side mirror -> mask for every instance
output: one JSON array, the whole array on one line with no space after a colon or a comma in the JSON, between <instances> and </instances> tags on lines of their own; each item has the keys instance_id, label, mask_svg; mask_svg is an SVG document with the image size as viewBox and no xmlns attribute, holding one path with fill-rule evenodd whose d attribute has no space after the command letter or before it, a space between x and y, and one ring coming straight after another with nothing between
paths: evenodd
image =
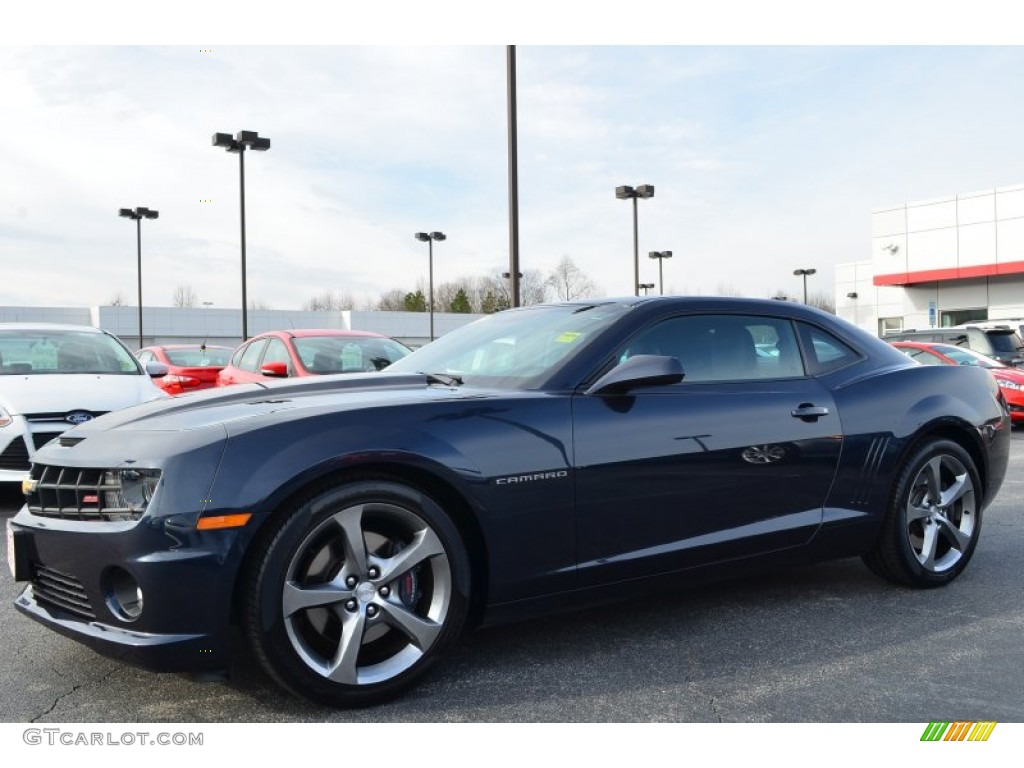
<instances>
[{"instance_id":1,"label":"side mirror","mask_svg":"<svg viewBox=\"0 0 1024 768\"><path fill-rule=\"evenodd\" d=\"M160 362L152 361L145 364L145 372L152 378L161 378L167 375L169 371L168 365Z\"/></svg>"},{"instance_id":2,"label":"side mirror","mask_svg":"<svg viewBox=\"0 0 1024 768\"><path fill-rule=\"evenodd\" d=\"M261 367L260 372L262 375L279 378L283 378L288 377L288 367L287 363L278 361L264 363Z\"/></svg>"},{"instance_id":3,"label":"side mirror","mask_svg":"<svg viewBox=\"0 0 1024 768\"><path fill-rule=\"evenodd\" d=\"M684 373L681 362L674 357L651 355L636 355L615 367L599 379L585 391L584 395L622 394L634 388L669 385L683 381Z\"/></svg>"}]
</instances>

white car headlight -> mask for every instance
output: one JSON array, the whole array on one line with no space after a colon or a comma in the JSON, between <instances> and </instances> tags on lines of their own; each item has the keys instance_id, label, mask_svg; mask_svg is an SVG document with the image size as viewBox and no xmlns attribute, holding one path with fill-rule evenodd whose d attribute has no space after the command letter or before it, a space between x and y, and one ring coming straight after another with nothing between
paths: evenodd
<instances>
[{"instance_id":1,"label":"white car headlight","mask_svg":"<svg viewBox=\"0 0 1024 768\"><path fill-rule=\"evenodd\" d=\"M1024 385L1017 382L1003 379L997 379L998 386L1003 389L1016 390L1020 390L1024 389Z\"/></svg>"},{"instance_id":2,"label":"white car headlight","mask_svg":"<svg viewBox=\"0 0 1024 768\"><path fill-rule=\"evenodd\" d=\"M5 427L13 423L13 419L6 410L0 407L0 427Z\"/></svg>"}]
</instances>

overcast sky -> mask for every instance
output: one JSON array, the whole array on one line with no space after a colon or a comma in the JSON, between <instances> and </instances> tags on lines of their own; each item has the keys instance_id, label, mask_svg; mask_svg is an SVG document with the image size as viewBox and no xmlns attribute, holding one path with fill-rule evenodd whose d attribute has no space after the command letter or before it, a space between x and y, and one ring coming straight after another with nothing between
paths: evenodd
<instances>
[{"instance_id":1,"label":"overcast sky","mask_svg":"<svg viewBox=\"0 0 1024 768\"><path fill-rule=\"evenodd\" d=\"M281 309L299 308L311 295L330 289L368 298L427 279L427 247L413 233L441 229L449 238L435 247L435 283L508 269L506 54L504 45L227 46L206 40L180 46L0 46L0 305L78 306L106 303L116 294L136 302L136 225L116 215L121 206L159 209L160 219L142 224L144 304L169 307L175 287L185 283L218 308L240 305L238 158L210 145L214 131L254 130L272 139L271 151L245 155L249 297ZM650 250L673 250L665 269L666 290L679 293L799 294L795 267L817 268L808 288L832 293L834 264L870 258L870 213L873 208L1022 183L1024 48L999 46L518 45L517 49L521 267L546 271L568 255L609 295L632 294L632 205L613 196L616 185L654 184L655 198L639 202L641 280L657 282Z\"/></svg>"}]
</instances>

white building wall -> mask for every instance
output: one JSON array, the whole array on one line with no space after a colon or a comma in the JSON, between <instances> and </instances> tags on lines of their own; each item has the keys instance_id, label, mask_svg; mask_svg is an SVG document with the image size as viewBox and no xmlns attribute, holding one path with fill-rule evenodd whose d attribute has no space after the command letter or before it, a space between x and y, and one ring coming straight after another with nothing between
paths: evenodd
<instances>
[{"instance_id":1,"label":"white building wall","mask_svg":"<svg viewBox=\"0 0 1024 768\"><path fill-rule=\"evenodd\" d=\"M12 306L0 306L0 322L28 322L33 323L44 322L79 325L91 325L90 309L82 307L34 307Z\"/></svg>"},{"instance_id":2,"label":"white building wall","mask_svg":"<svg viewBox=\"0 0 1024 768\"><path fill-rule=\"evenodd\" d=\"M249 310L248 331L250 336L273 330L306 329L336 329L369 331L389 336L415 348L430 341L430 314L423 312L327 311ZM206 308L144 307L142 316L143 334L142 346L182 343L204 343L234 347L241 343L241 309ZM0 307L0 322L47 322L94 326L108 331L119 337L133 350L139 347L138 306L99 306L87 308ZM438 337L483 316L477 314L434 313L434 337Z\"/></svg>"},{"instance_id":3,"label":"white building wall","mask_svg":"<svg viewBox=\"0 0 1024 768\"><path fill-rule=\"evenodd\" d=\"M904 328L923 328L941 324L943 313L977 308L986 311L989 319L1024 317L1024 184L880 208L872 211L872 235L870 259L836 266L836 314L876 334L882 319L901 322Z\"/></svg>"}]
</instances>

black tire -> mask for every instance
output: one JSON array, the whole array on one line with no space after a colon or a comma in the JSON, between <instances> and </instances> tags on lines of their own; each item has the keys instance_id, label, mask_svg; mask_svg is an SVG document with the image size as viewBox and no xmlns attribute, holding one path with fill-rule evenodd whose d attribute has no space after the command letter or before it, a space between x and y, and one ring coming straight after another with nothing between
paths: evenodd
<instances>
[{"instance_id":1,"label":"black tire","mask_svg":"<svg viewBox=\"0 0 1024 768\"><path fill-rule=\"evenodd\" d=\"M277 682L300 697L335 707L369 706L391 699L416 683L462 630L469 602L469 560L455 526L436 502L418 491L391 480L367 479L319 490L293 506L259 543L245 575L243 615L246 638L262 665Z\"/></svg>"},{"instance_id":2,"label":"black tire","mask_svg":"<svg viewBox=\"0 0 1024 768\"><path fill-rule=\"evenodd\" d=\"M915 450L900 470L879 538L873 550L863 556L864 563L876 574L895 583L922 588L942 586L956 578L966 567L975 549L981 530L983 498L979 473L971 456L957 443L944 439L932 439Z\"/></svg>"}]
</instances>

